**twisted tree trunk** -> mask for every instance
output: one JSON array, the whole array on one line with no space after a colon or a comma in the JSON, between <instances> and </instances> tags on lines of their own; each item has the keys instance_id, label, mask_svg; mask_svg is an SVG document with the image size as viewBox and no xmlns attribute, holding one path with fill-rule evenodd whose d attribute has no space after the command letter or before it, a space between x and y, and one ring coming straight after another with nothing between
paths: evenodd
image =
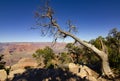
<instances>
[{"instance_id":1,"label":"twisted tree trunk","mask_svg":"<svg viewBox=\"0 0 120 81\"><path fill-rule=\"evenodd\" d=\"M64 32L63 30L59 29L60 32L66 34L66 35L71 37L76 41L86 47L94 51L95 52L98 57L99 55L99 57L102 61L102 74L108 77L109 78L113 78L114 76L114 74L113 74L111 69L110 68L108 60L108 54L102 51L101 51L95 47L95 46L90 44L86 42L85 42L79 38L78 38L72 34L68 32Z\"/></svg>"},{"instance_id":2,"label":"twisted tree trunk","mask_svg":"<svg viewBox=\"0 0 120 81\"><path fill-rule=\"evenodd\" d=\"M71 37L84 46L92 50L96 53L97 57L98 55L99 57L100 58L102 62L101 61L102 67L102 74L103 76L107 76L109 78L113 78L114 76L114 74L113 74L111 69L109 65L108 58L108 54L102 51L101 51L94 46L88 43L81 40L73 35L69 34L71 33L66 33L67 35ZM65 32L64 31L64 33L65 33Z\"/></svg>"},{"instance_id":3,"label":"twisted tree trunk","mask_svg":"<svg viewBox=\"0 0 120 81\"><path fill-rule=\"evenodd\" d=\"M74 35L69 32L67 32L61 29L59 25L55 22L54 22L52 17L50 17L51 24L56 28L58 29L58 31L66 36L68 36L72 38L79 43L84 46L94 51L95 52L98 57L99 55L99 57L102 61L102 74L103 74L109 78L113 78L114 76L114 74L113 74L111 69L110 68L108 60L108 54L103 51L100 50L95 47L95 46L84 41L79 38L78 38Z\"/></svg>"},{"instance_id":4,"label":"twisted tree trunk","mask_svg":"<svg viewBox=\"0 0 120 81\"><path fill-rule=\"evenodd\" d=\"M62 28L58 25L57 21L53 18L53 12L51 8L49 7L45 8L47 9L46 13L42 15L42 18L46 18L45 17L49 19L51 21L47 24L43 24L43 27L46 28L46 27L50 28L54 28L57 29L53 31L55 32L54 35L58 34L63 37L66 38L68 36L72 38L79 43L84 46L92 50L96 53L97 57L98 55L99 57L102 61L102 70L103 74L107 76L108 77L112 77L110 76L114 77L114 76L111 69L110 68L108 60L108 56L106 52L105 54L105 52L98 49L94 46L84 41L79 38L78 38L74 35L71 33L71 31L74 26L72 26L69 22L70 30L68 32L61 29ZM39 22L39 17L38 20ZM40 24L41 26L41 23Z\"/></svg>"}]
</instances>

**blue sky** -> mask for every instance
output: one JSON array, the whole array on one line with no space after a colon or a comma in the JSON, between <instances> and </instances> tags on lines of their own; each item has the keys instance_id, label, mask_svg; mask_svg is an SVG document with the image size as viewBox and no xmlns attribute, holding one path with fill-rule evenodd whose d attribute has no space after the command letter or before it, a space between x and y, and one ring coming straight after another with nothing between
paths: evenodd
<instances>
[{"instance_id":1,"label":"blue sky","mask_svg":"<svg viewBox=\"0 0 120 81\"><path fill-rule=\"evenodd\" d=\"M65 26L66 28L66 21L70 19L72 20L74 24L78 27L78 31L79 31L76 35L82 39L84 40L88 40L93 39L99 36L107 36L107 35L109 31L110 30L115 27L119 29L120 31L120 0L52 0L51 3L51 4L55 11L55 16L60 26L64 28ZM41 37L39 30L31 30L30 28L35 25L35 22L34 13L41 4L40 0L0 0L0 42L45 42L43 41L48 42L52 41L52 38L46 37ZM65 39L67 40L60 40L63 41L63 42L73 40L69 39Z\"/></svg>"}]
</instances>

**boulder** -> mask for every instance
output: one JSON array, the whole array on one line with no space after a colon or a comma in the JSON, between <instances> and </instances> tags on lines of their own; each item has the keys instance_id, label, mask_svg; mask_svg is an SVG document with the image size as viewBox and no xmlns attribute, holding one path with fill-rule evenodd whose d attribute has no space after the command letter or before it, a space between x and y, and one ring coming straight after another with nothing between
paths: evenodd
<instances>
[{"instance_id":1,"label":"boulder","mask_svg":"<svg viewBox=\"0 0 120 81\"><path fill-rule=\"evenodd\" d=\"M7 74L5 70L3 69L1 70L0 71L0 81L5 81L7 78Z\"/></svg>"},{"instance_id":2,"label":"boulder","mask_svg":"<svg viewBox=\"0 0 120 81\"><path fill-rule=\"evenodd\" d=\"M80 65L78 69L79 69L79 72L77 74L83 78L83 77L88 76L97 76L95 77L99 76L97 73L88 67L84 65L85 66Z\"/></svg>"},{"instance_id":3,"label":"boulder","mask_svg":"<svg viewBox=\"0 0 120 81\"><path fill-rule=\"evenodd\" d=\"M69 63L68 67L70 72L72 72L72 73L77 75L78 76L82 78L88 79L90 81L97 81L97 77L100 76L94 71L88 67L84 65L80 65L72 63Z\"/></svg>"},{"instance_id":4,"label":"boulder","mask_svg":"<svg viewBox=\"0 0 120 81\"><path fill-rule=\"evenodd\" d=\"M69 63L68 66L70 72L75 73L75 74L79 72L79 66L73 63Z\"/></svg>"}]
</instances>

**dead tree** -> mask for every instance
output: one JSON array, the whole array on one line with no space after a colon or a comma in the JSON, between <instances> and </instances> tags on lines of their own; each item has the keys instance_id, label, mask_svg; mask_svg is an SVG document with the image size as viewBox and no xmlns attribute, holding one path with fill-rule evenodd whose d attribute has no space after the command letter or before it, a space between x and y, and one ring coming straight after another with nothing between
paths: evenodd
<instances>
[{"instance_id":1,"label":"dead tree","mask_svg":"<svg viewBox=\"0 0 120 81\"><path fill-rule=\"evenodd\" d=\"M41 32L44 36L45 35L48 33L50 35L54 36L54 41L55 41L59 38L65 38L69 36L70 37L74 39L75 41L88 48L95 52L96 55L99 56L100 60L101 58L102 64L102 73L106 76L110 78L115 76L114 75L111 69L110 68L108 60L108 54L103 51L102 51L98 49L93 45L86 42L75 36L75 35L72 33L76 31L76 27L70 23L72 22L70 21L68 21L67 25L68 25L66 29L67 30L62 29L62 27L58 24L56 19L54 17L54 13L52 8L47 4L46 6L45 4L45 6L41 8L37 11L35 16L37 21L36 22L38 26L38 28L42 29L41 30Z\"/></svg>"}]
</instances>

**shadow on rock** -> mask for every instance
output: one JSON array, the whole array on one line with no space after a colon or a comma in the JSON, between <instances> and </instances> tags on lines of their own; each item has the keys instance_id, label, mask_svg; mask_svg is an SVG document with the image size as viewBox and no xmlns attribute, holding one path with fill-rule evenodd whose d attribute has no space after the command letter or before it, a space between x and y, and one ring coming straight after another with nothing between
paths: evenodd
<instances>
[{"instance_id":1,"label":"shadow on rock","mask_svg":"<svg viewBox=\"0 0 120 81\"><path fill-rule=\"evenodd\" d=\"M26 71L24 73L20 74L15 74L13 79L11 80L14 81L89 81L85 79L87 78L80 78L80 77L76 75L71 73L71 72L60 69L61 68L55 69L42 69L38 68L40 69L26 69Z\"/></svg>"}]
</instances>

